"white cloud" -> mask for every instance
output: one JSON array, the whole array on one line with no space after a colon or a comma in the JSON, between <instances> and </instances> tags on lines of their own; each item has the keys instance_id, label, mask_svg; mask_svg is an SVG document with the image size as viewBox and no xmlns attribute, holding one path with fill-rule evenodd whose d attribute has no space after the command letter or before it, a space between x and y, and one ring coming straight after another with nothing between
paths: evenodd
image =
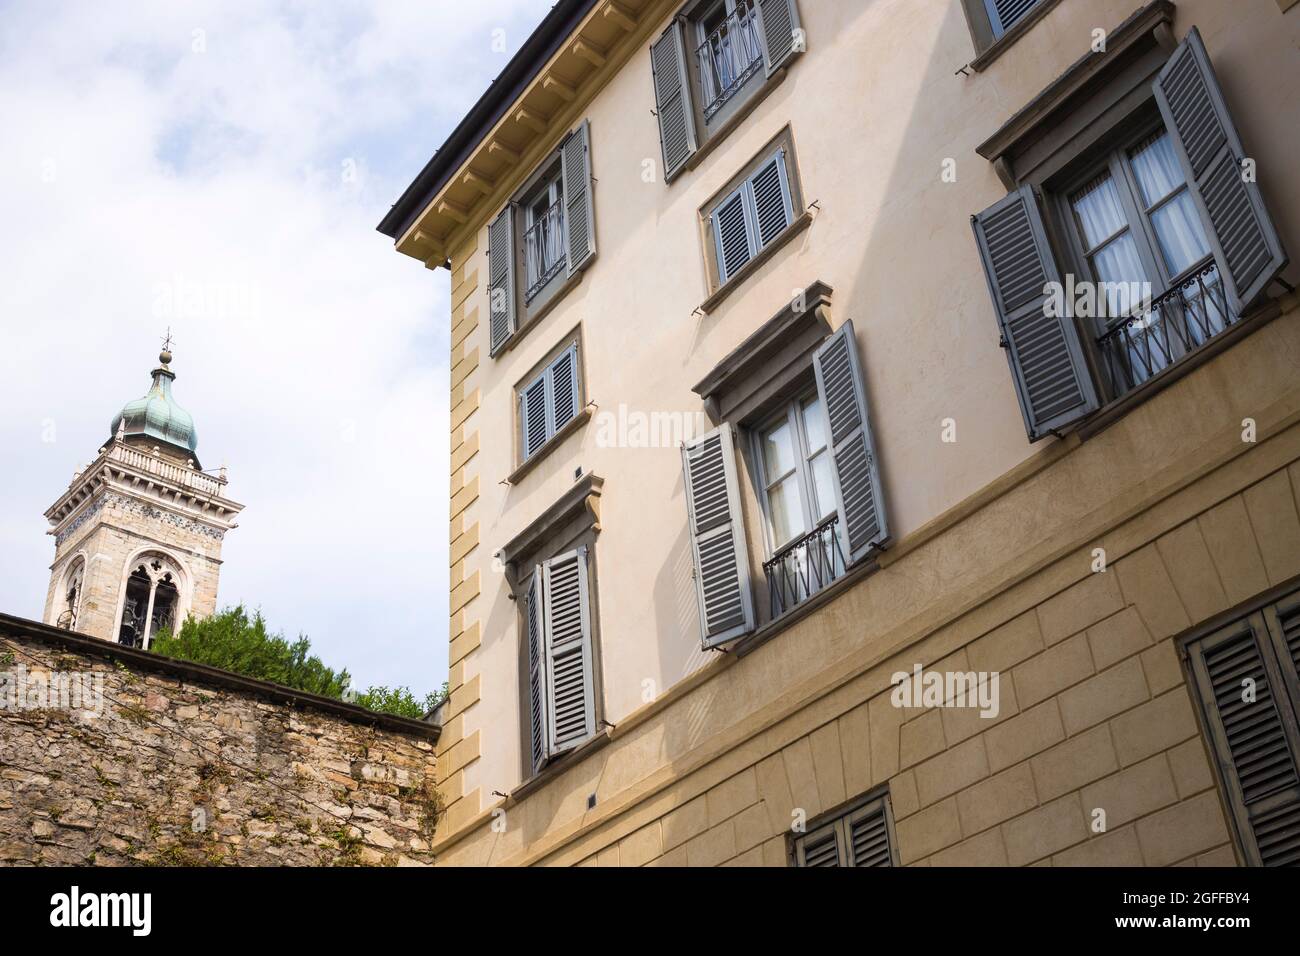
<instances>
[{"instance_id":1,"label":"white cloud","mask_svg":"<svg viewBox=\"0 0 1300 956\"><path fill-rule=\"evenodd\" d=\"M549 8L542 0L481 0L477 4L427 3L230 5L217 3L9 4L0 33L0 118L7 144L0 158L0 257L6 278L0 285L0 445L5 486L0 502L0 609L40 617L53 547L41 514L105 439L115 410L146 390L161 331L176 332L176 397L196 417L204 466L230 465L231 494L248 506L239 529L227 538L221 600L262 606L274 627L306 632L328 663L349 668L360 683L407 683L422 691L441 683L446 668L447 278L397 254L374 227L388 207L508 59L491 47L497 29L512 53ZM51 421L57 441L41 441Z\"/></svg>"}]
</instances>

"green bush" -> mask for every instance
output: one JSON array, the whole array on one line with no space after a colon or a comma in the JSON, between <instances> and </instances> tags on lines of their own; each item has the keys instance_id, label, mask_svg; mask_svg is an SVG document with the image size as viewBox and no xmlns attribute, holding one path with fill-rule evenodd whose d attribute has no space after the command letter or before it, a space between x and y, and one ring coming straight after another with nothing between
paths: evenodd
<instances>
[{"instance_id":1,"label":"green bush","mask_svg":"<svg viewBox=\"0 0 1300 956\"><path fill-rule=\"evenodd\" d=\"M385 686L373 686L356 697L353 703L371 710L419 720L438 706L445 697L446 684L441 692L429 692L422 701L417 700L408 687L403 686L391 689Z\"/></svg>"}]
</instances>

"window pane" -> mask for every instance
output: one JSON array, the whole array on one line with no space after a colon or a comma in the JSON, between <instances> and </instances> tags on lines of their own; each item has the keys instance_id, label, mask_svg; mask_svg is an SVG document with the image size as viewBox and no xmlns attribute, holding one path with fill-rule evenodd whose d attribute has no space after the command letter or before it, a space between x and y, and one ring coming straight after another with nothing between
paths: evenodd
<instances>
[{"instance_id":1,"label":"window pane","mask_svg":"<svg viewBox=\"0 0 1300 956\"><path fill-rule=\"evenodd\" d=\"M788 421L783 421L764 433L762 441L765 474L767 481L778 478L793 469L795 461L793 437Z\"/></svg>"},{"instance_id":2,"label":"window pane","mask_svg":"<svg viewBox=\"0 0 1300 956\"><path fill-rule=\"evenodd\" d=\"M810 460L810 468L815 499L812 510L819 523L835 512L836 502L831 471L831 455L824 451Z\"/></svg>"},{"instance_id":3,"label":"window pane","mask_svg":"<svg viewBox=\"0 0 1300 956\"><path fill-rule=\"evenodd\" d=\"M1125 315L1141 301L1141 287L1129 288L1133 284L1139 284L1147 281L1137 250L1133 235L1127 232L1100 249L1091 259L1099 281L1106 284L1105 291L1107 314L1111 316Z\"/></svg>"},{"instance_id":4,"label":"window pane","mask_svg":"<svg viewBox=\"0 0 1300 956\"><path fill-rule=\"evenodd\" d=\"M809 454L814 454L826 446L825 429L825 418L819 396L814 396L804 401L802 408L803 421Z\"/></svg>"},{"instance_id":5,"label":"window pane","mask_svg":"<svg viewBox=\"0 0 1300 956\"><path fill-rule=\"evenodd\" d=\"M792 476L769 488L768 492L769 512L774 542L778 547L800 535L806 530L804 526L803 509L796 478Z\"/></svg>"},{"instance_id":6,"label":"window pane","mask_svg":"<svg viewBox=\"0 0 1300 956\"><path fill-rule=\"evenodd\" d=\"M1130 163L1142 194L1144 203L1147 209L1185 183L1185 179L1167 132L1161 130L1138 145L1130 152Z\"/></svg>"},{"instance_id":7,"label":"window pane","mask_svg":"<svg viewBox=\"0 0 1300 956\"><path fill-rule=\"evenodd\" d=\"M1210 249L1191 195L1185 188L1181 193L1164 204L1150 216L1159 241L1163 258L1171 276L1175 276L1210 254Z\"/></svg>"},{"instance_id":8,"label":"window pane","mask_svg":"<svg viewBox=\"0 0 1300 956\"><path fill-rule=\"evenodd\" d=\"M1095 247L1127 225L1116 187L1108 172L1095 179L1072 196L1071 203L1084 238L1086 246L1090 249Z\"/></svg>"}]
</instances>

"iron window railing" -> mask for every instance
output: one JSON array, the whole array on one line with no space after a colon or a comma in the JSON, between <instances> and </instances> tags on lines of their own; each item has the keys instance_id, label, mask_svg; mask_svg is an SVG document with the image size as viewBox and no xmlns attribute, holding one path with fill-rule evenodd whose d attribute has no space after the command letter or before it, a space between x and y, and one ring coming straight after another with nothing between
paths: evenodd
<instances>
[{"instance_id":1,"label":"iron window railing","mask_svg":"<svg viewBox=\"0 0 1300 956\"><path fill-rule=\"evenodd\" d=\"M708 122L748 79L761 67L763 59L756 20L756 5L750 1L741 4L714 29L697 49L704 118Z\"/></svg>"},{"instance_id":2,"label":"iron window railing","mask_svg":"<svg viewBox=\"0 0 1300 956\"><path fill-rule=\"evenodd\" d=\"M845 560L838 533L838 516L832 516L809 533L785 546L762 566L767 581L772 620L778 617L844 574Z\"/></svg>"},{"instance_id":3,"label":"iron window railing","mask_svg":"<svg viewBox=\"0 0 1300 956\"><path fill-rule=\"evenodd\" d=\"M526 300L531 300L566 264L565 222L562 197L546 209L527 230L524 235L526 268Z\"/></svg>"},{"instance_id":4,"label":"iron window railing","mask_svg":"<svg viewBox=\"0 0 1300 956\"><path fill-rule=\"evenodd\" d=\"M1097 342L1116 397L1125 394L1192 353L1238 320L1227 307L1226 292L1213 259L1207 259L1200 267L1181 283L1153 301L1149 309L1119 321L1098 338Z\"/></svg>"}]
</instances>

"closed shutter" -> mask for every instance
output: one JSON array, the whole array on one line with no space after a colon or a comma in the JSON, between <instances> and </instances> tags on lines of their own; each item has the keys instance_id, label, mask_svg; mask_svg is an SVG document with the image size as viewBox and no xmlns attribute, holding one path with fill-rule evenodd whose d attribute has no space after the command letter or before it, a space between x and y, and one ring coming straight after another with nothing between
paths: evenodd
<instances>
[{"instance_id":1,"label":"closed shutter","mask_svg":"<svg viewBox=\"0 0 1300 956\"><path fill-rule=\"evenodd\" d=\"M548 560L542 564L544 607L543 619L547 693L548 759L568 750L595 734L595 698L587 558L587 547L580 548Z\"/></svg>"},{"instance_id":2,"label":"closed shutter","mask_svg":"<svg viewBox=\"0 0 1300 956\"><path fill-rule=\"evenodd\" d=\"M841 867L840 829L835 821L810 833L796 843L796 865L800 867Z\"/></svg>"},{"instance_id":3,"label":"closed shutter","mask_svg":"<svg viewBox=\"0 0 1300 956\"><path fill-rule=\"evenodd\" d=\"M881 489L879 468L870 426L864 380L859 362L852 320L846 322L818 349L813 361L819 395L826 414L837 498L841 539L844 543L848 563L852 564L886 543L889 536Z\"/></svg>"},{"instance_id":4,"label":"closed shutter","mask_svg":"<svg viewBox=\"0 0 1300 956\"><path fill-rule=\"evenodd\" d=\"M585 121L567 137L561 147L563 188L566 213L567 273L570 277L584 268L596 254L590 146L589 121Z\"/></svg>"},{"instance_id":5,"label":"closed shutter","mask_svg":"<svg viewBox=\"0 0 1300 956\"><path fill-rule=\"evenodd\" d=\"M1030 441L1035 441L1078 420L1097 409L1099 400L1086 362L1082 343L1072 317L1048 315L1046 283L1060 283L1060 273L1049 245L1037 201L1030 185L1011 193L971 219L1001 333Z\"/></svg>"},{"instance_id":6,"label":"closed shutter","mask_svg":"<svg viewBox=\"0 0 1300 956\"><path fill-rule=\"evenodd\" d=\"M550 366L547 371L551 404L551 435L557 432L578 414L579 402L579 389L577 355L577 347L576 342L563 352Z\"/></svg>"},{"instance_id":7,"label":"closed shutter","mask_svg":"<svg viewBox=\"0 0 1300 956\"><path fill-rule=\"evenodd\" d=\"M796 41L796 32L799 27L799 19L794 0L758 0L766 71L769 76L790 61L799 50Z\"/></svg>"},{"instance_id":8,"label":"closed shutter","mask_svg":"<svg viewBox=\"0 0 1300 956\"><path fill-rule=\"evenodd\" d=\"M710 217L717 260L719 284L724 284L768 245L780 236L793 220L793 208L785 152L782 148L766 161L738 187L715 207Z\"/></svg>"},{"instance_id":9,"label":"closed shutter","mask_svg":"<svg viewBox=\"0 0 1300 956\"><path fill-rule=\"evenodd\" d=\"M1154 85L1155 98L1175 144L1177 154L1223 274L1230 308L1239 317L1288 263L1286 254L1266 209L1257 183L1243 181L1242 160L1247 157L1197 29L1193 27L1158 75Z\"/></svg>"},{"instance_id":10,"label":"closed shutter","mask_svg":"<svg viewBox=\"0 0 1300 956\"><path fill-rule=\"evenodd\" d=\"M1040 0L985 0L986 8L989 13L993 35L998 38L1022 18Z\"/></svg>"},{"instance_id":11,"label":"closed shutter","mask_svg":"<svg viewBox=\"0 0 1300 956\"><path fill-rule=\"evenodd\" d=\"M515 210L513 204L508 204L490 225L488 233L488 282L490 325L490 353L495 354L508 339L516 328L514 222Z\"/></svg>"},{"instance_id":12,"label":"closed shutter","mask_svg":"<svg viewBox=\"0 0 1300 956\"><path fill-rule=\"evenodd\" d=\"M753 197L758 249L765 247L782 233L792 220L793 214L785 161L785 154L782 148L750 178L750 187Z\"/></svg>"},{"instance_id":13,"label":"closed shutter","mask_svg":"<svg viewBox=\"0 0 1300 956\"><path fill-rule=\"evenodd\" d=\"M520 422L522 453L524 460L532 456L546 441L552 433L548 397L548 375L544 373L520 391Z\"/></svg>"},{"instance_id":14,"label":"closed shutter","mask_svg":"<svg viewBox=\"0 0 1300 956\"><path fill-rule=\"evenodd\" d=\"M847 820L846 829L848 855L854 867L894 867L894 860L884 802L882 799L850 814Z\"/></svg>"},{"instance_id":15,"label":"closed shutter","mask_svg":"<svg viewBox=\"0 0 1300 956\"><path fill-rule=\"evenodd\" d=\"M717 254L720 284L725 282L753 258L755 252L752 242L752 234L747 213L745 198L745 190L743 186L718 205L713 215L714 241Z\"/></svg>"},{"instance_id":16,"label":"closed shutter","mask_svg":"<svg viewBox=\"0 0 1300 956\"><path fill-rule=\"evenodd\" d=\"M1226 789L1249 862L1267 866L1300 864L1300 775L1296 772L1297 734L1295 716L1262 614L1255 614L1202 640L1192 648L1192 667L1210 737L1217 751Z\"/></svg>"},{"instance_id":17,"label":"closed shutter","mask_svg":"<svg viewBox=\"0 0 1300 956\"><path fill-rule=\"evenodd\" d=\"M832 819L797 840L795 844L795 865L801 867L892 867L898 865L893 841L886 794L874 799L859 800Z\"/></svg>"},{"instance_id":18,"label":"closed shutter","mask_svg":"<svg viewBox=\"0 0 1300 956\"><path fill-rule=\"evenodd\" d=\"M528 686L528 742L532 772L536 773L542 768L547 756L546 736L545 669L543 659L544 648L541 567L535 569L525 597L524 606L527 650Z\"/></svg>"},{"instance_id":19,"label":"closed shutter","mask_svg":"<svg viewBox=\"0 0 1300 956\"><path fill-rule=\"evenodd\" d=\"M656 103L656 113L659 125L665 180L670 181L685 165L697 148L694 108L691 100L682 20L674 19L665 31L651 46L651 57Z\"/></svg>"},{"instance_id":20,"label":"closed shutter","mask_svg":"<svg viewBox=\"0 0 1300 956\"><path fill-rule=\"evenodd\" d=\"M580 387L577 342L566 349L535 379L520 391L520 425L522 458L526 460L534 454L562 428L578 414L580 407Z\"/></svg>"},{"instance_id":21,"label":"closed shutter","mask_svg":"<svg viewBox=\"0 0 1300 956\"><path fill-rule=\"evenodd\" d=\"M684 481L693 561L693 572L699 606L703 647L712 648L747 633L754 628L754 612L750 588L749 563L735 470L735 458L730 426L723 426L682 446Z\"/></svg>"}]
</instances>

